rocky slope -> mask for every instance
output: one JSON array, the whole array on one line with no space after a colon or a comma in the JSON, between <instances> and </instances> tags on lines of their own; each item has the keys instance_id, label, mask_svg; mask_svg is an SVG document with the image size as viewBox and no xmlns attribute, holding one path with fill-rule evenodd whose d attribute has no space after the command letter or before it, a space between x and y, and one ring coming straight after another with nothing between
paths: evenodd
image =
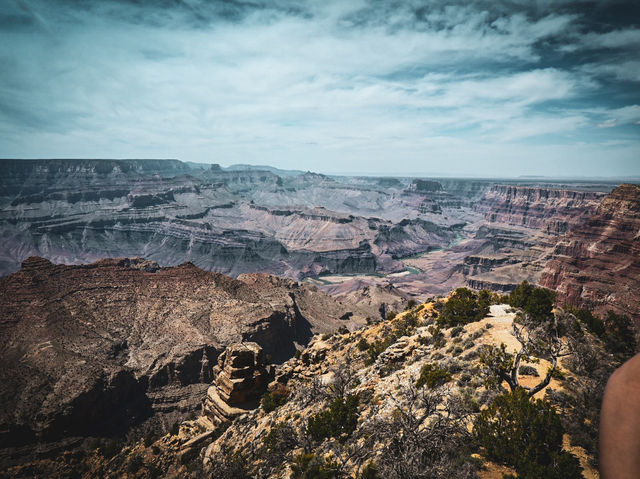
<instances>
[{"instance_id":1,"label":"rocky slope","mask_svg":"<svg viewBox=\"0 0 640 479\"><path fill-rule=\"evenodd\" d=\"M640 314L640 302L637 295L640 290L640 185L622 184L604 199L594 215L572 229L569 233L558 240L553 250L553 255L541 277L540 284L558 291L558 302L593 308L599 313L604 313L610 309L629 315L637 321Z\"/></svg>"},{"instance_id":2,"label":"rocky slope","mask_svg":"<svg viewBox=\"0 0 640 479\"><path fill-rule=\"evenodd\" d=\"M261 344L271 361L282 361L292 356L297 346L306 344L315 332L327 332L364 323L363 314L338 302L311 286L262 274L243 275L235 279L216 273L206 272L190 264L163 269L151 261L139 259L104 260L83 266L55 265L43 258L31 257L24 262L20 271L0 279L0 359L3 365L0 375L0 442L3 462L33 452L36 444L40 452L54 451L78 437L121 435L134 426L144 424L160 428L198 408L214 374L213 369L220 353L230 343L246 340Z\"/></svg>"},{"instance_id":3,"label":"rocky slope","mask_svg":"<svg viewBox=\"0 0 640 479\"><path fill-rule=\"evenodd\" d=\"M212 475L216 477L311 477L324 471L328 477L360 477L374 463L380 477L416 477L416 472L438 478L499 479L513 470L487 460L472 447L468 433L481 408L492 401L498 392L487 388L486 371L479 358L485 347L504 345L508 351L516 351L520 346L513 334L514 312L505 305L492 305L488 317L459 328L436 328L434 322L444 302L437 301L421 305L386 321L355 331L315 337L303 352L277 368L274 381L267 387L274 404L260 408L248 404L266 390L265 379L269 374L263 364L260 348L253 343L231 344L218 363L216 378L205 396L201 416L184 422L165 436L126 444L112 456L106 457L104 451L96 450L53 461L49 460L11 469L9 473L22 478L31 471L46 472L52 477L62 477L71 470L81 477L195 478ZM562 360L561 375L552 379L547 389L535 394L546 401L568 392L580 379ZM528 388L538 384L550 365L545 359L525 364L529 371L520 374L520 383ZM598 478L587 453L566 434L562 448L578 455L585 478ZM342 433L326 438L327 430L313 428L311 418L327 417L327 410L343 419L335 425ZM425 387L417 382L427 364L437 368L444 374L440 382ZM599 345L583 336L582 342L598 351ZM353 405L346 411L331 405L349 403ZM372 345L378 348L373 356Z\"/></svg>"}]
</instances>

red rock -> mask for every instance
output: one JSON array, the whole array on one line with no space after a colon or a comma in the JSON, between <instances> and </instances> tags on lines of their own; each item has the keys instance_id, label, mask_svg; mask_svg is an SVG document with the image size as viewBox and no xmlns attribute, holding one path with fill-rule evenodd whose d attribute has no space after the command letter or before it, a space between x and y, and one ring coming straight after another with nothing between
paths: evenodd
<instances>
[{"instance_id":1,"label":"red rock","mask_svg":"<svg viewBox=\"0 0 640 479\"><path fill-rule=\"evenodd\" d=\"M597 313L602 314L611 309L619 313L628 314L640 324L640 302L638 298L640 291L640 185L622 184L603 200L596 213L587 220L577 225L566 235L557 241L552 257L539 280L541 285L558 291L558 303L593 308Z\"/></svg>"}]
</instances>

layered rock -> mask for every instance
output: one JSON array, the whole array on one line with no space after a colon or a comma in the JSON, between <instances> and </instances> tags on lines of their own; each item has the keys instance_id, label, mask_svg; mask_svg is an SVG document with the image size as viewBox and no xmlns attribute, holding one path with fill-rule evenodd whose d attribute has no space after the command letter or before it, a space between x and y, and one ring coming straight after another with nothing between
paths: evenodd
<instances>
[{"instance_id":1,"label":"layered rock","mask_svg":"<svg viewBox=\"0 0 640 479\"><path fill-rule=\"evenodd\" d=\"M557 290L559 304L565 303L593 308L599 313L603 313L610 309L629 315L639 323L640 303L637 298L640 287L640 185L623 184L605 198L595 214L558 240L555 246L552 257L542 275L540 283L544 286Z\"/></svg>"},{"instance_id":2,"label":"layered rock","mask_svg":"<svg viewBox=\"0 0 640 479\"><path fill-rule=\"evenodd\" d=\"M260 397L266 390L268 384L273 377L273 370L266 367L262 349L258 344L251 342L230 344L223 353L219 356L217 365L214 371L215 379L214 384L207 390L207 394L203 404L202 413L216 426L228 421L237 415L242 414L257 407Z\"/></svg>"},{"instance_id":3,"label":"layered rock","mask_svg":"<svg viewBox=\"0 0 640 479\"><path fill-rule=\"evenodd\" d=\"M509 185L494 185L475 206L476 210L484 214L489 222L523 226L539 229L552 234L564 233L573 225L593 214L604 195L600 192L586 191L580 191L554 187L536 187Z\"/></svg>"},{"instance_id":4,"label":"layered rock","mask_svg":"<svg viewBox=\"0 0 640 479\"><path fill-rule=\"evenodd\" d=\"M144 259L114 259L81 266L55 265L42 258L28 258L20 271L0 279L0 399L3 405L0 415L0 442L3 448L46 442L59 442L71 437L118 435L145 421L166 424L198 408L212 378L219 353L229 344L249 339L259 343L275 361L282 361L293 355L298 344L306 344L315 332L325 332L364 323L364 317L312 287L264 275L251 275L238 280L216 273L206 272L190 264L166 269Z\"/></svg>"}]
</instances>

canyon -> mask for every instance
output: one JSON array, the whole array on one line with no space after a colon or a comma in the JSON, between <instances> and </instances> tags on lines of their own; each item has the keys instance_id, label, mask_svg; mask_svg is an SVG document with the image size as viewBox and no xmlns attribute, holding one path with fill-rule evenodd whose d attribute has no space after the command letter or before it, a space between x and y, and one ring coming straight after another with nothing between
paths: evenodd
<instances>
[{"instance_id":1,"label":"canyon","mask_svg":"<svg viewBox=\"0 0 640 479\"><path fill-rule=\"evenodd\" d=\"M450 291L462 286L508 294L523 280L556 290L559 304L590 308L603 317L610 309L637 321L640 313L640 186L602 181L341 177L263 167L203 165L170 160L0 160L0 359L4 365L0 374L0 466L9 467L93 447L91 441L143 437L179 428L161 440L170 460L215 462L222 452L215 449L233 434L244 439L260 432L240 433L236 418L253 417L263 393L287 395L291 377L312 381L315 367L344 345L340 335L359 341L363 333L370 345L386 335L389 318L415 315L433 322ZM418 336L389 345L372 367L369 387L377 391L394 363L405 359L407 348L426 354L426 343ZM354 355L368 368L364 351L350 346L347 356L334 357L332 367L317 369L324 376ZM492 305L496 317L513 318L506 305ZM236 426L221 443L213 440L230 422ZM456 339L451 331L447 354L454 354ZM437 331L426 328L420 331L436 341Z\"/></svg>"},{"instance_id":2,"label":"canyon","mask_svg":"<svg viewBox=\"0 0 640 479\"><path fill-rule=\"evenodd\" d=\"M446 292L459 285L510 292L523 278L536 283L555 248L555 240L595 214L602 200L618 184L605 181L564 181L545 179L495 179L341 177L263 167L205 165L167 160L0 160L0 227L3 245L0 255L0 274L14 273L28 256L40 256L57 263L81 264L111 257L142 257L168 267L190 262L202 269L236 277L244 273L264 272L317 285L320 289L369 304L371 296L358 298L363 285L385 297L390 290L421 299Z\"/></svg>"}]
</instances>

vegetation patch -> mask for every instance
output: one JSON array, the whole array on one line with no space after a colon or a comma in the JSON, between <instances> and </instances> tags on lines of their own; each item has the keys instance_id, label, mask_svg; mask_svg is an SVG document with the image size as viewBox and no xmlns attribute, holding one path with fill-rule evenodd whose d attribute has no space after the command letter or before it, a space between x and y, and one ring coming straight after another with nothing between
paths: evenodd
<instances>
[{"instance_id":1,"label":"vegetation patch","mask_svg":"<svg viewBox=\"0 0 640 479\"><path fill-rule=\"evenodd\" d=\"M432 389L451 381L452 377L451 373L447 369L441 368L438 364L432 363L427 363L421 368L420 375L415 385L418 389L426 385L428 388Z\"/></svg>"},{"instance_id":2,"label":"vegetation patch","mask_svg":"<svg viewBox=\"0 0 640 479\"><path fill-rule=\"evenodd\" d=\"M473 433L478 445L483 448L487 457L494 461L515 468L520 479L535 479L539 478L556 479L575 479L582 478L582 470L576 457L562 449L563 428L560 419L552 405L540 400L530 400L525 389L517 389L516 391L497 396L489 406L477 416L474 426Z\"/></svg>"}]
</instances>

